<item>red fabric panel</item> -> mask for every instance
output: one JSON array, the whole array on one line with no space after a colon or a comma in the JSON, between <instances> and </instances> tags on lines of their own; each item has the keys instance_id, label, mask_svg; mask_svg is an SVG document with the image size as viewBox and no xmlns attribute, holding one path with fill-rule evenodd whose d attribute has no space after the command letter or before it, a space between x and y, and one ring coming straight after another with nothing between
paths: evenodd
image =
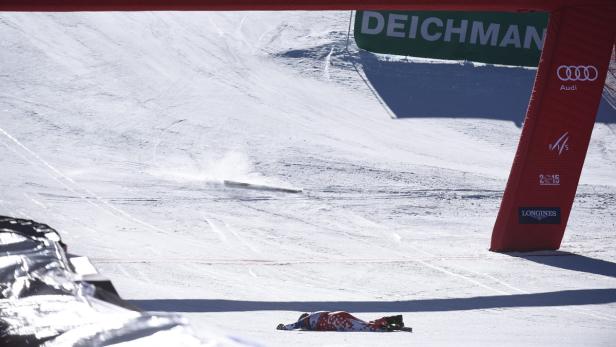
<instances>
[{"instance_id":1,"label":"red fabric panel","mask_svg":"<svg viewBox=\"0 0 616 347\"><path fill-rule=\"evenodd\" d=\"M158 10L181 11L216 10L326 10L359 9L438 10L488 10L499 11L540 10L549 11L564 6L569 6L573 4L608 4L611 0L510 0L506 1L484 0L467 1L463 0L448 0L442 1L420 0L411 1L407 0L329 0L263 0L259 1L247 0L104 0L0 0L0 11L143 11Z\"/></svg>"},{"instance_id":2,"label":"red fabric panel","mask_svg":"<svg viewBox=\"0 0 616 347\"><path fill-rule=\"evenodd\" d=\"M561 9L551 14L546 40L519 145L492 236L491 251L521 251L551 249L559 249L572 206L595 120L608 67L616 32L616 6L594 7L581 6Z\"/></svg>"}]
</instances>

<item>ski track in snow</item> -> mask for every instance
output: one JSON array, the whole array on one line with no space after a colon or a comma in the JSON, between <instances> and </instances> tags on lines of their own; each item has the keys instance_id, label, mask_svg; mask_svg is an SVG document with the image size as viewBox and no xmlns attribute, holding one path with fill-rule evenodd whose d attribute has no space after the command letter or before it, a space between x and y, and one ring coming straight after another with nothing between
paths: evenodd
<instances>
[{"instance_id":1,"label":"ski track in snow","mask_svg":"<svg viewBox=\"0 0 616 347\"><path fill-rule=\"evenodd\" d=\"M71 192L79 196L82 201L98 208L103 208L99 205L89 201L88 197L92 197L102 205L108 209L113 211L132 221L149 229L165 233L165 231L150 224L142 221L132 216L123 210L113 205L101 198L91 191L81 186L72 179L64 174L16 139L0 127L0 132L14 143L33 157L40 163L42 164L43 169L47 168L46 173L60 184ZM38 166L34 160L30 160L23 156L22 157L33 166ZM79 189L80 190L87 194L78 193Z\"/></svg>"}]
</instances>

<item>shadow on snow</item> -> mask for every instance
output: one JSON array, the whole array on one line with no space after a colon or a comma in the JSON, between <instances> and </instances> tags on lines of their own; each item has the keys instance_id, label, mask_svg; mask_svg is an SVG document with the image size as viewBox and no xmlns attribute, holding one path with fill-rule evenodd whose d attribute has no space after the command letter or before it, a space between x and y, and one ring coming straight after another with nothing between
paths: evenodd
<instances>
[{"instance_id":1,"label":"shadow on snow","mask_svg":"<svg viewBox=\"0 0 616 347\"><path fill-rule=\"evenodd\" d=\"M480 118L512 121L520 127L524 119L535 77L536 69L496 66L492 65L476 66L470 63L458 64L439 64L418 62L388 61L379 60L371 53L359 51L359 61L369 82L397 118L420 118L424 117L445 118ZM616 123L616 110L602 97L596 121L603 123Z\"/></svg>"},{"instance_id":2,"label":"shadow on snow","mask_svg":"<svg viewBox=\"0 0 616 347\"><path fill-rule=\"evenodd\" d=\"M145 310L154 311L183 312L228 312L251 311L297 311L304 312L324 310L331 311L343 310L351 312L423 312L456 311L501 308L535 307L603 304L616 302L616 289L582 289L541 293L489 296L462 298L409 300L403 301L263 301L250 301L215 299L169 299L131 300L130 303Z\"/></svg>"},{"instance_id":3,"label":"shadow on snow","mask_svg":"<svg viewBox=\"0 0 616 347\"><path fill-rule=\"evenodd\" d=\"M525 259L537 263L562 269L583 272L616 278L616 263L611 262L566 252L559 251L555 251L547 254L542 253L536 254L512 253L503 253L511 256Z\"/></svg>"}]
</instances>

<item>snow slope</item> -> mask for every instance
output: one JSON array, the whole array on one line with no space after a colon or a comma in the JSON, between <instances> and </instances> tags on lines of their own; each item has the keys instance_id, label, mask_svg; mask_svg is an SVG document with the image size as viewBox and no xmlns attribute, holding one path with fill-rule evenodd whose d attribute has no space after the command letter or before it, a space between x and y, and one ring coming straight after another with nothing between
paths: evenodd
<instances>
[{"instance_id":1,"label":"snow slope","mask_svg":"<svg viewBox=\"0 0 616 347\"><path fill-rule=\"evenodd\" d=\"M0 14L0 214L37 220L59 229L72 252L88 255L114 283L123 296L144 309L185 313L198 336L213 332L238 336L270 346L321 345L341 346L448 345L611 345L616 335L616 110L603 101L561 252L505 255L488 252L490 235L520 133L520 125L534 70L419 60L393 60L358 51L352 42L345 51L349 12L143 13ZM273 329L277 323L293 321L302 311L343 309L367 319L401 312L415 334L392 334L281 332ZM225 187L224 179L304 189L302 194Z\"/></svg>"}]
</instances>

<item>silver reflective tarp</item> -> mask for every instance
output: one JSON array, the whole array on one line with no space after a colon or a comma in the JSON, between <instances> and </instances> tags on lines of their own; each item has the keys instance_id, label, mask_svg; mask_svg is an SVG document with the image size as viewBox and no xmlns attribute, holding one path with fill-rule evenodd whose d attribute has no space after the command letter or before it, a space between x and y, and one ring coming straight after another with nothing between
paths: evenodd
<instances>
[{"instance_id":1,"label":"silver reflective tarp","mask_svg":"<svg viewBox=\"0 0 616 347\"><path fill-rule=\"evenodd\" d=\"M107 346L111 345L132 346L201 346L205 343L193 336L185 319L177 315L148 313L132 307L118 296L113 288L96 286L83 280L84 276L76 272L67 257L66 247L61 241L58 233L46 225L26 220L0 216L0 346ZM247 346L228 338L213 337L207 341L207 346Z\"/></svg>"}]
</instances>

